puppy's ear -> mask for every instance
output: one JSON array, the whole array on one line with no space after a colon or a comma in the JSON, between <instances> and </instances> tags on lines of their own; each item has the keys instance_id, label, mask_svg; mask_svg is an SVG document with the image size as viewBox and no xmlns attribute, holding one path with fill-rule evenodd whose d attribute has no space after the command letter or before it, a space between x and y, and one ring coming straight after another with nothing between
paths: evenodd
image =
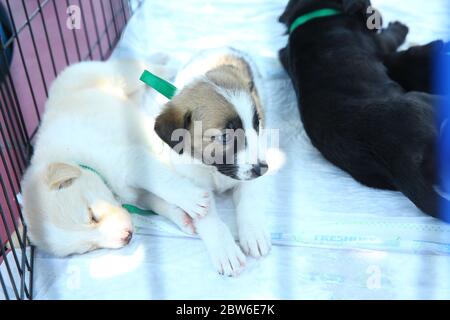
<instances>
[{"instance_id":1,"label":"puppy's ear","mask_svg":"<svg viewBox=\"0 0 450 320\"><path fill-rule=\"evenodd\" d=\"M173 132L179 129L183 129L188 130L191 124L191 112L170 102L165 105L164 110L156 119L155 124L155 131L162 140L172 148L176 147L174 146L180 147L180 150L175 150L181 154L183 151L182 145L179 145L181 136L183 141L187 138L182 135Z\"/></svg>"},{"instance_id":2,"label":"puppy's ear","mask_svg":"<svg viewBox=\"0 0 450 320\"><path fill-rule=\"evenodd\" d=\"M216 85L223 88L228 89L233 89L237 88L242 87L250 91L253 86L253 82L250 78L247 83L244 79L246 76L239 75L239 70L232 66L222 66L209 71L206 74L207 78Z\"/></svg>"},{"instance_id":3,"label":"puppy's ear","mask_svg":"<svg viewBox=\"0 0 450 320\"><path fill-rule=\"evenodd\" d=\"M297 14L297 12L296 8L299 7L300 7L300 2L302 1L294 0L290 0L286 7L284 12L283 13L279 18L278 21L287 25L289 25L292 21L290 20L293 20L293 16Z\"/></svg>"},{"instance_id":4,"label":"puppy's ear","mask_svg":"<svg viewBox=\"0 0 450 320\"><path fill-rule=\"evenodd\" d=\"M206 73L207 78L219 87L230 88L232 84L236 81L236 77L234 76L233 71L231 66L222 66L218 68L216 68L207 72Z\"/></svg>"},{"instance_id":5,"label":"puppy's ear","mask_svg":"<svg viewBox=\"0 0 450 320\"><path fill-rule=\"evenodd\" d=\"M241 87L251 92L254 88L254 82L252 78L251 74L244 74L242 70L237 69L236 67L230 66L222 66L207 72L206 75L208 79L218 86L227 89L235 89Z\"/></svg>"},{"instance_id":6,"label":"puppy's ear","mask_svg":"<svg viewBox=\"0 0 450 320\"><path fill-rule=\"evenodd\" d=\"M78 167L63 163L52 163L47 167L46 176L46 182L50 189L55 190L65 188L71 185L75 179L79 178L82 172Z\"/></svg>"}]
</instances>

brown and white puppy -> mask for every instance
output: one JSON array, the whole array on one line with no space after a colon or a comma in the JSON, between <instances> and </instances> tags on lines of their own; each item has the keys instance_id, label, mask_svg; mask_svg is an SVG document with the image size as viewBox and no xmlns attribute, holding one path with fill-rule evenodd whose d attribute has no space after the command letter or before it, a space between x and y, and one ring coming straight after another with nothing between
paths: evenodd
<instances>
[{"instance_id":1,"label":"brown and white puppy","mask_svg":"<svg viewBox=\"0 0 450 320\"><path fill-rule=\"evenodd\" d=\"M268 169L264 154L261 150L264 123L263 100L260 94L261 82L256 67L243 53L233 49L222 49L202 53L189 63L179 74L175 82L178 90L172 100L166 103L165 107L155 122L155 131L178 155L177 161L172 161L175 170L183 176L190 178L199 187L212 191L221 192L232 189L237 211L237 220L240 244L244 252L258 258L268 253L270 248L270 238L261 215L252 208L252 180L265 174ZM244 263L244 256L236 244L229 230L218 216L213 199L208 216L195 221L196 229L206 244L217 270L230 276L239 273Z\"/></svg>"},{"instance_id":2,"label":"brown and white puppy","mask_svg":"<svg viewBox=\"0 0 450 320\"><path fill-rule=\"evenodd\" d=\"M250 63L244 55L236 50L229 49L224 52L218 51L206 61L201 56L192 61L177 79L176 83L178 87L182 87L181 91L167 104L165 109L156 121L155 130L164 141L180 153L188 152L195 158L206 164L211 164L217 168L220 173L238 180L249 180L260 176L266 172L268 168L264 160L257 157L257 147L259 132L264 123L264 115L260 97L255 84L255 78ZM179 128L189 136L183 136L182 143L172 133ZM192 79L192 75L200 71L201 74Z\"/></svg>"}]
</instances>

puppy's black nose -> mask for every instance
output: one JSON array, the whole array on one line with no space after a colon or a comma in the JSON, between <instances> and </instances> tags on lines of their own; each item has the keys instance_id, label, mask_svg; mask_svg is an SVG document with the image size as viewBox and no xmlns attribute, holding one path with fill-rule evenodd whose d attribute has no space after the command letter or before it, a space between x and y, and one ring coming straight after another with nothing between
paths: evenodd
<instances>
[{"instance_id":1,"label":"puppy's black nose","mask_svg":"<svg viewBox=\"0 0 450 320\"><path fill-rule=\"evenodd\" d=\"M127 235L123 240L125 244L127 244L131 241L132 237L132 234L134 234L130 231L128 231Z\"/></svg>"},{"instance_id":2,"label":"puppy's black nose","mask_svg":"<svg viewBox=\"0 0 450 320\"><path fill-rule=\"evenodd\" d=\"M255 176L261 176L265 174L268 170L268 166L267 163L263 162L259 162L258 164L254 165L253 164L252 170L252 174Z\"/></svg>"}]
</instances>

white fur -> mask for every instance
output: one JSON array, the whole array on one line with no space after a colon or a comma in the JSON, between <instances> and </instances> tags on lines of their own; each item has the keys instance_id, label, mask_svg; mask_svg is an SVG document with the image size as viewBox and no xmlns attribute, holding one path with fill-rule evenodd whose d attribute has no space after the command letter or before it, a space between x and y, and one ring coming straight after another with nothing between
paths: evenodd
<instances>
[{"instance_id":1,"label":"white fur","mask_svg":"<svg viewBox=\"0 0 450 320\"><path fill-rule=\"evenodd\" d=\"M235 106L237 112L242 122L243 127L247 144L246 148L238 153L237 158L238 171L237 175L239 179L246 180L250 179L252 175L251 171L254 165L258 163L258 134L253 127L253 110L254 110L251 96L247 92L241 91L235 91L218 88L218 92L232 105Z\"/></svg>"}]
</instances>

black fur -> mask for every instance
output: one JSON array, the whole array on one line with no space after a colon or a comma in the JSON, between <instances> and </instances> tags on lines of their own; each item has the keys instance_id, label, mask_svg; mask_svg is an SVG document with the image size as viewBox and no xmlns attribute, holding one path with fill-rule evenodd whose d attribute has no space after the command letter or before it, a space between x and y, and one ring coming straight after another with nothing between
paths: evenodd
<instances>
[{"instance_id":1,"label":"black fur","mask_svg":"<svg viewBox=\"0 0 450 320\"><path fill-rule=\"evenodd\" d=\"M280 51L280 60L291 78L297 95L301 116L305 129L313 144L329 161L346 171L359 182L370 187L402 191L419 209L435 217L439 217L439 200L446 201L438 196L433 187L437 182L435 158L435 147L437 132L435 127L433 102L438 97L431 95L430 75L432 61L431 56L443 43L437 42L398 53L396 51L406 38L409 29L397 21L378 33L366 28L366 13L369 0L291 0L280 19L288 28L298 16L318 9L331 8L342 10L343 14L313 20L297 28L289 37L289 44ZM422 90L417 93L410 90Z\"/></svg>"},{"instance_id":2,"label":"black fur","mask_svg":"<svg viewBox=\"0 0 450 320\"><path fill-rule=\"evenodd\" d=\"M260 123L259 116L257 111L255 107L254 109L252 123L253 127L257 133L259 133L259 129Z\"/></svg>"}]
</instances>

